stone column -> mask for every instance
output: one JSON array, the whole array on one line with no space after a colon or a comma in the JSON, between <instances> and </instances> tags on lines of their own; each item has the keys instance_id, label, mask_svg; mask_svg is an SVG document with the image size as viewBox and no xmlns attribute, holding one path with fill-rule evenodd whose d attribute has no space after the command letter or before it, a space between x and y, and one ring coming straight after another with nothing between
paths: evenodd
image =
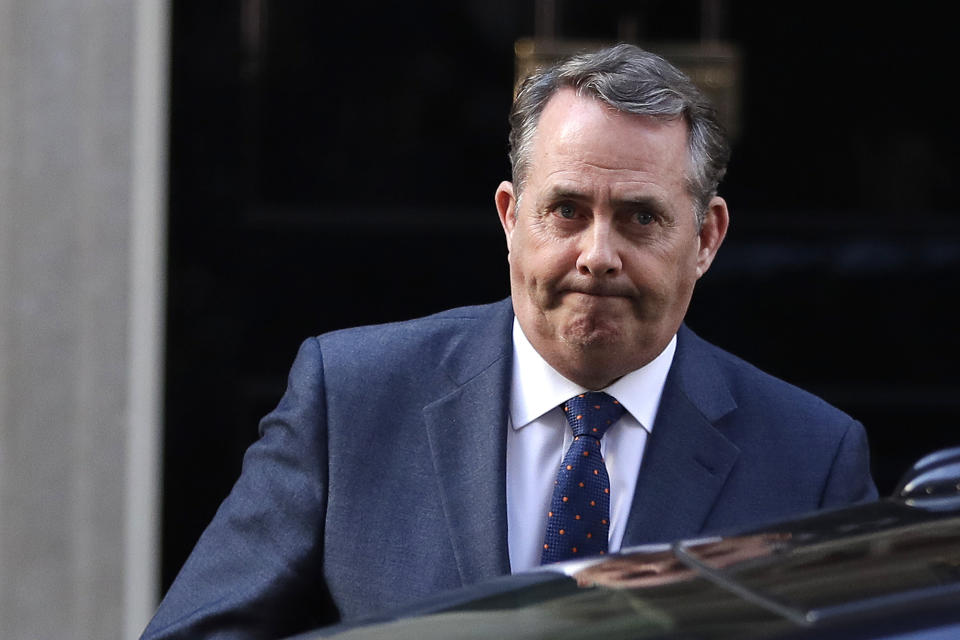
<instances>
[{"instance_id":1,"label":"stone column","mask_svg":"<svg viewBox=\"0 0 960 640\"><path fill-rule=\"evenodd\" d=\"M0 637L7 639L50 638L107 639L136 637L156 604L162 313L167 0L0 0Z\"/></svg>"}]
</instances>

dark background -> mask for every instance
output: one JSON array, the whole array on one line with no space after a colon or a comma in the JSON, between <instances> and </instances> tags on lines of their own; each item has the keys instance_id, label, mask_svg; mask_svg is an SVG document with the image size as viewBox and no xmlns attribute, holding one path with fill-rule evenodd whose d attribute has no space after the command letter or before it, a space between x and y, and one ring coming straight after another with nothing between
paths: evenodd
<instances>
[{"instance_id":1,"label":"dark background","mask_svg":"<svg viewBox=\"0 0 960 640\"><path fill-rule=\"evenodd\" d=\"M172 34L168 332L163 515L163 586L165 590L239 472L243 450L256 438L257 422L278 400L298 344L307 336L346 326L414 317L457 305L493 301L508 295L506 250L492 200L497 183L509 177L506 119L514 80L514 42L540 29L533 0L413 0L401 3L240 0L206 3L174 0ZM637 44L699 41L709 30L742 53L740 128L727 178L720 188L732 208L732 226L723 249L695 295L687 323L702 335L778 376L811 390L865 422L871 440L875 478L885 494L912 459L936 447L958 444L953 429L960 412L956 361L960 353L953 312L960 266L960 222L956 201L958 162L955 25L933 5L687 1L576 1L556 2L556 35L616 42L628 23Z\"/></svg>"}]
</instances>

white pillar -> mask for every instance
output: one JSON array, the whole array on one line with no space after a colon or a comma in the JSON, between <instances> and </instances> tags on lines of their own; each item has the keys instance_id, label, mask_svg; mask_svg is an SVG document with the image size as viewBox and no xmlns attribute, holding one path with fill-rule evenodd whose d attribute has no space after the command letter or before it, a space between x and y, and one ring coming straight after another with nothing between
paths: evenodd
<instances>
[{"instance_id":1,"label":"white pillar","mask_svg":"<svg viewBox=\"0 0 960 640\"><path fill-rule=\"evenodd\" d=\"M168 0L0 0L0 595L0 638L135 638L155 605L157 588L159 452L162 330L167 30Z\"/></svg>"}]
</instances>

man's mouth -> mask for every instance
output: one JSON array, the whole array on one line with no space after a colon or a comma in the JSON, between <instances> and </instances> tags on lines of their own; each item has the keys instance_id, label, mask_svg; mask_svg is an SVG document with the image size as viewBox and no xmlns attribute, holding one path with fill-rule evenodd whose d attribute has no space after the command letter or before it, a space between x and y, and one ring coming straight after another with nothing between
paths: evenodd
<instances>
[{"instance_id":1,"label":"man's mouth","mask_svg":"<svg viewBox=\"0 0 960 640\"><path fill-rule=\"evenodd\" d=\"M563 293L576 294L593 297L602 298L628 298L632 297L632 292L625 291L623 287L614 287L606 286L604 287L572 287L563 290Z\"/></svg>"}]
</instances>

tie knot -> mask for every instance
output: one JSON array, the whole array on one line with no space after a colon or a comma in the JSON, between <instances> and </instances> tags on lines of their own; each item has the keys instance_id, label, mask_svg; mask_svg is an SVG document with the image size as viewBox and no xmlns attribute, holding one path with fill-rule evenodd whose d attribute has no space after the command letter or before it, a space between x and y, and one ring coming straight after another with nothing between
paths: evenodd
<instances>
[{"instance_id":1,"label":"tie knot","mask_svg":"<svg viewBox=\"0 0 960 640\"><path fill-rule=\"evenodd\" d=\"M589 392L573 397L564 403L563 410L575 436L589 435L599 439L603 436L607 429L619 419L625 411L622 405L614 398L606 393L598 392Z\"/></svg>"}]
</instances>

